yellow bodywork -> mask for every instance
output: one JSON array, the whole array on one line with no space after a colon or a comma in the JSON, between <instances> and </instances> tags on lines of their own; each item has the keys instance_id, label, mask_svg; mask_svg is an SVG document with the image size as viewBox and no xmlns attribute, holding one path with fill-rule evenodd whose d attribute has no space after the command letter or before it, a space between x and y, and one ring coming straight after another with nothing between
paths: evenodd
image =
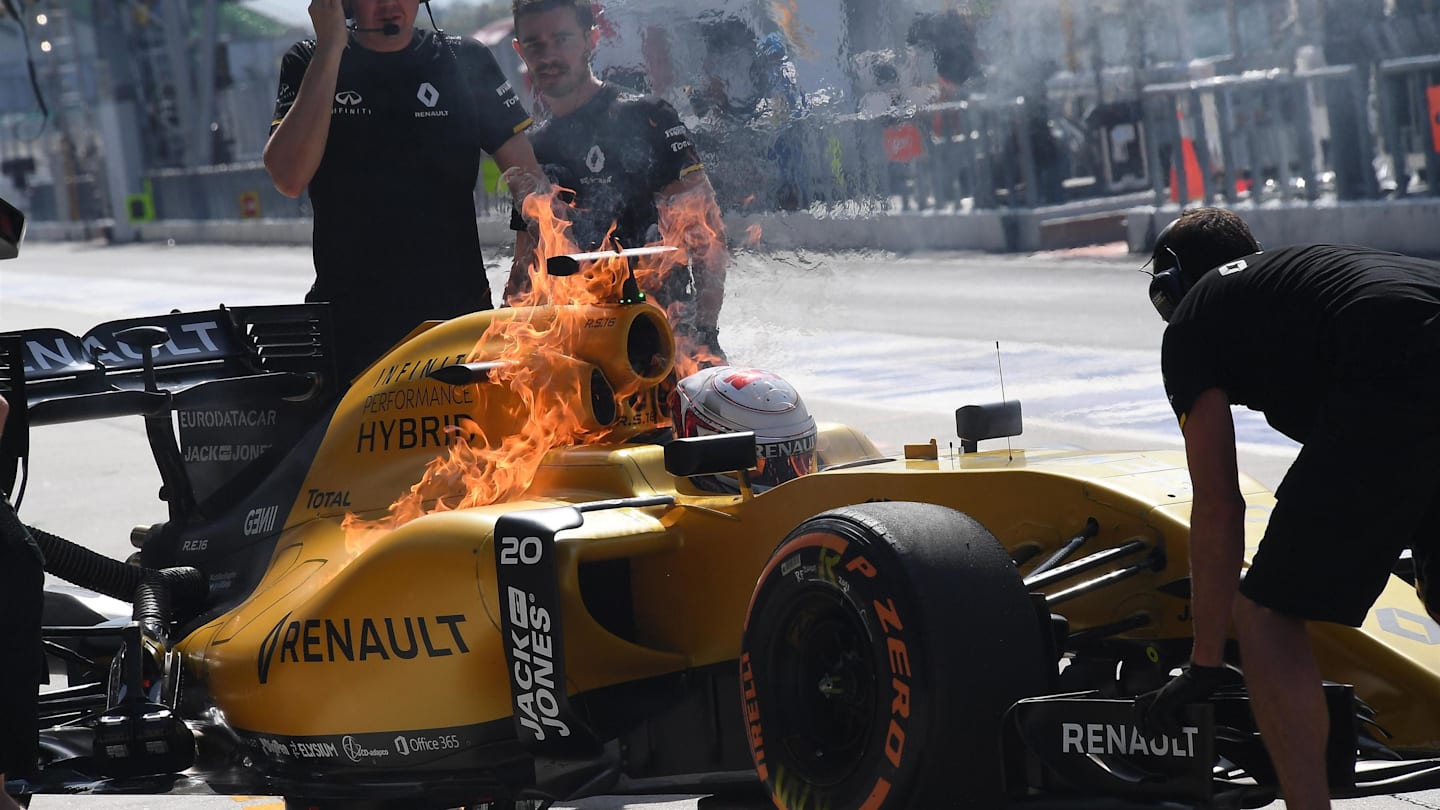
<instances>
[{"instance_id":1,"label":"yellow bodywork","mask_svg":"<svg viewBox=\"0 0 1440 810\"><path fill-rule=\"evenodd\" d=\"M608 361L624 354L626 323L645 307L605 314L576 344L575 357L601 368L622 402L614 432L604 443L550 449L524 496L505 503L433 513L358 540L339 525L347 514L377 519L455 439L444 430L466 415L487 429L527 417L495 384L447 385L427 376L435 368L481 357L476 338L497 318L526 318L524 311L466 316L420 332L360 376L337 408L260 583L242 603L192 633L179 645L190 678L197 679L236 729L293 737L440 728L509 720L511 705L499 620L493 537L496 520L509 511L634 496L672 495L674 505L589 511L582 526L557 537L568 692L575 693L736 659L750 594L769 554L792 528L823 510L877 499L948 504L978 519L1012 551L1031 544L1048 557L1094 517L1101 529L1084 550L1094 551L1138 538L1164 547L1168 566L1064 603L1063 611L1075 630L1145 614L1150 624L1128 634L1134 639L1189 636L1188 600L1157 589L1185 576L1190 487L1182 452L1001 451L852 465L879 455L866 436L845 425L823 424L819 446L823 470L756 496L713 495L665 472L662 446L626 440L665 423L654 384ZM1395 579L1360 630L1325 625L1314 631L1327 677L1355 684L1397 747L1440 747L1440 639L1409 587ZM627 641L600 624L585 607L577 573L584 562L629 560L634 634ZM1247 544L1253 549L1260 539L1274 497L1247 478Z\"/></svg>"}]
</instances>

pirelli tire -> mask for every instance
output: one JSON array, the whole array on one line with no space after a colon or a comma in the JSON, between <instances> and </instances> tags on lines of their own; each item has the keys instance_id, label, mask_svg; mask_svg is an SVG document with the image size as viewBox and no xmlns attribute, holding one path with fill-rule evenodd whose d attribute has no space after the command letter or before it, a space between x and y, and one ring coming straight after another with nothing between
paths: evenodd
<instances>
[{"instance_id":1,"label":"pirelli tire","mask_svg":"<svg viewBox=\"0 0 1440 810\"><path fill-rule=\"evenodd\" d=\"M902 808L996 808L1004 805L1000 734L1003 714L1017 700L1044 692L1055 664L1047 660L1041 624L1015 567L995 536L968 515L933 504L890 502L859 505L825 512L802 523L778 546L757 582L746 619L741 650L742 699L753 762L777 807L840 810L898 810Z\"/></svg>"}]
</instances>

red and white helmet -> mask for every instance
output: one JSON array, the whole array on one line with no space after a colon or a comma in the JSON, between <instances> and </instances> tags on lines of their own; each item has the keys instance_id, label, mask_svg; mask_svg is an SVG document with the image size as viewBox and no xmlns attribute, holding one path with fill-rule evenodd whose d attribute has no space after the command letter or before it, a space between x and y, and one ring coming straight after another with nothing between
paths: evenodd
<instances>
[{"instance_id":1,"label":"red and white helmet","mask_svg":"<svg viewBox=\"0 0 1440 810\"><path fill-rule=\"evenodd\" d=\"M691 437L747 431L756 433L757 467L751 477L752 485L759 491L814 471L816 467L816 424L795 388L776 374L758 369L716 365L681 379L670 396L670 412L677 437ZM730 489L738 488L731 480Z\"/></svg>"}]
</instances>

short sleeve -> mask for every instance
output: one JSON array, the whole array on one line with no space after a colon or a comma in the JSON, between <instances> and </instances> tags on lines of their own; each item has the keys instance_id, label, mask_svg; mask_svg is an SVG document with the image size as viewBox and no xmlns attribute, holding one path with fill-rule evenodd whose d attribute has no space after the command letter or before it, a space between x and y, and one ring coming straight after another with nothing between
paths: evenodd
<instances>
[{"instance_id":1,"label":"short sleeve","mask_svg":"<svg viewBox=\"0 0 1440 810\"><path fill-rule=\"evenodd\" d=\"M658 158L652 169L651 186L655 191L694 172L704 168L687 127L680 120L678 114L671 105L661 99L651 99L652 103L647 105L645 123L650 127Z\"/></svg>"},{"instance_id":2,"label":"short sleeve","mask_svg":"<svg viewBox=\"0 0 1440 810\"><path fill-rule=\"evenodd\" d=\"M532 120L510 82L506 77L488 48L472 40L466 40L463 45L462 56L466 83L475 89L477 100L481 148L492 154L514 136L529 127Z\"/></svg>"},{"instance_id":3,"label":"short sleeve","mask_svg":"<svg viewBox=\"0 0 1440 810\"><path fill-rule=\"evenodd\" d=\"M1206 390L1220 386L1221 381L1214 347L1217 342L1208 338L1200 324L1193 321L1174 321L1165 331L1162 346L1162 373L1167 397L1182 427L1198 396Z\"/></svg>"},{"instance_id":4,"label":"short sleeve","mask_svg":"<svg viewBox=\"0 0 1440 810\"><path fill-rule=\"evenodd\" d=\"M299 88L314 54L315 42L311 40L304 40L293 45L282 58L279 81L277 89L274 112L270 128L272 135L296 100Z\"/></svg>"}]
</instances>

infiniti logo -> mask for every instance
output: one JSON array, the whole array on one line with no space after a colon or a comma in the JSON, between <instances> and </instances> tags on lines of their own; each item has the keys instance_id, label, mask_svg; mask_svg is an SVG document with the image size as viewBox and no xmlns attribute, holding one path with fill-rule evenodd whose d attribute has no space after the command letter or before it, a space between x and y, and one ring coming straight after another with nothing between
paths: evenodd
<instances>
[{"instance_id":1,"label":"infiniti logo","mask_svg":"<svg viewBox=\"0 0 1440 810\"><path fill-rule=\"evenodd\" d=\"M362 101L362 96L356 91L348 90L339 92L334 96L337 103L348 106L354 106L359 105Z\"/></svg>"},{"instance_id":2,"label":"infiniti logo","mask_svg":"<svg viewBox=\"0 0 1440 810\"><path fill-rule=\"evenodd\" d=\"M439 96L438 90L429 82L423 82L419 87L417 93L417 99L423 103L427 108L433 108L437 103Z\"/></svg>"}]
</instances>

